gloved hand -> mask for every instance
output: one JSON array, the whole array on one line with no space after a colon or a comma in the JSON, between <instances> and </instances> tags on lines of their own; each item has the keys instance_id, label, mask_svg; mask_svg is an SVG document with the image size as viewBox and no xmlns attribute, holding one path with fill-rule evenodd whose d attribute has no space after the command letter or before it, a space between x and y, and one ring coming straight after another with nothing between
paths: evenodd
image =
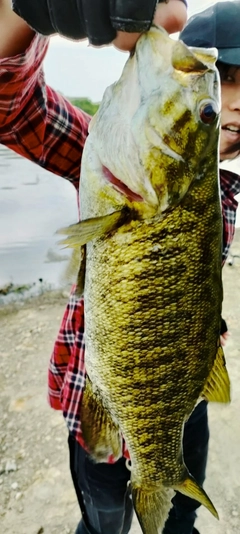
<instances>
[{"instance_id":1,"label":"gloved hand","mask_svg":"<svg viewBox=\"0 0 240 534\"><path fill-rule=\"evenodd\" d=\"M157 3L157 0L13 0L12 3L14 11L20 16L35 30L41 34L46 35L57 33L75 40L80 40L88 37L90 43L96 46L107 44L114 40L117 31L132 32L140 32L147 31L151 25ZM182 0L186 5L186 0ZM161 2L167 0L159 0Z\"/></svg>"}]
</instances>

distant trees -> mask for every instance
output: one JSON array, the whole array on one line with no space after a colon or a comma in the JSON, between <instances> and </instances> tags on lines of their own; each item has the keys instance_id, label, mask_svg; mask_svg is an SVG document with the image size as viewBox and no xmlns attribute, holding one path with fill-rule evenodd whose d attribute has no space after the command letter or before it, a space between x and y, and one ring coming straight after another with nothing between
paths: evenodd
<instances>
[{"instance_id":1,"label":"distant trees","mask_svg":"<svg viewBox=\"0 0 240 534\"><path fill-rule=\"evenodd\" d=\"M75 106L80 108L87 113L92 116L95 114L98 109L99 105L99 103L93 103L90 99L86 98L70 97L68 99Z\"/></svg>"}]
</instances>

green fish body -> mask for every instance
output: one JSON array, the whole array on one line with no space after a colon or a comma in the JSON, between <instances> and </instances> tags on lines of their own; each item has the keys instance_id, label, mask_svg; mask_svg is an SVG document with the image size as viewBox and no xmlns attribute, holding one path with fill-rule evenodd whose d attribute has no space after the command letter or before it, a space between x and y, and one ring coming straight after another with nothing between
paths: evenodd
<instances>
[{"instance_id":1,"label":"green fish body","mask_svg":"<svg viewBox=\"0 0 240 534\"><path fill-rule=\"evenodd\" d=\"M171 39L162 29L154 27L138 41L134 55L128 60L119 82L107 89L97 115L93 119L83 155L80 192L82 222L68 229L66 243L73 247L86 246L84 276L86 363L87 380L81 412L83 433L90 452L97 461L105 461L110 453L118 458L122 453L122 437L126 441L131 461L131 482L134 507L144 534L155 534L163 527L171 502L172 490L177 490L198 500L217 516L215 508L205 493L186 470L182 450L183 427L200 398L222 402L229 402L229 381L219 340L222 294L221 269L222 229L218 176L219 84L215 65L216 55L213 50L191 49Z\"/></svg>"}]
</instances>

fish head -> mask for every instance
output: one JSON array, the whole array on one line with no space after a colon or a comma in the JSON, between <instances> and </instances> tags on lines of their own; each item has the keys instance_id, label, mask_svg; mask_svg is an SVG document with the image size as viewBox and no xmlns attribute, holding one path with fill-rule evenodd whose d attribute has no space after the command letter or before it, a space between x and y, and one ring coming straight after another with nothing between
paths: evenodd
<instances>
[{"instance_id":1,"label":"fish head","mask_svg":"<svg viewBox=\"0 0 240 534\"><path fill-rule=\"evenodd\" d=\"M89 180L94 180L94 208L91 209L91 216L102 213L109 205L109 209L120 208L125 205L135 209L141 217L146 217L158 215L179 203L188 190L193 180L197 179L201 173L201 163L209 159L209 153L214 154L216 166L219 129L219 112L220 106L218 73L215 64L217 53L215 49L207 50L187 47L183 42L172 39L163 28L153 26L148 33L142 35L126 63L119 81L108 87L104 94L99 110L91 122L83 160L83 166L86 179L81 176L81 181L87 185L84 205L89 191Z\"/></svg>"}]
</instances>

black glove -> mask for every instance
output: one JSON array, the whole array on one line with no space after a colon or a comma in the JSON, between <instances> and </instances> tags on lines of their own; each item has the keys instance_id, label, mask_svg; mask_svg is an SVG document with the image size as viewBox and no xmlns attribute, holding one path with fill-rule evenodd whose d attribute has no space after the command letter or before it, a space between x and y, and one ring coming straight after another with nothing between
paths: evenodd
<instances>
[{"instance_id":1,"label":"black glove","mask_svg":"<svg viewBox=\"0 0 240 534\"><path fill-rule=\"evenodd\" d=\"M57 33L69 38L77 40L82 39L87 37L92 44L97 45L109 44L115 37L117 30L132 32L142 32L148 30L152 22L157 2L157 0L12 0L13 10L20 16L35 30L41 34L46 35Z\"/></svg>"},{"instance_id":2,"label":"black glove","mask_svg":"<svg viewBox=\"0 0 240 534\"><path fill-rule=\"evenodd\" d=\"M92 45L98 46L112 42L116 35L116 31L137 32L143 32L148 30L151 25L157 3L167 1L165 0L12 0L13 10L20 16L35 30L43 35L50 35L56 33L75 40L83 39L87 37ZM187 5L186 0L180 0L183 2Z\"/></svg>"}]
</instances>

